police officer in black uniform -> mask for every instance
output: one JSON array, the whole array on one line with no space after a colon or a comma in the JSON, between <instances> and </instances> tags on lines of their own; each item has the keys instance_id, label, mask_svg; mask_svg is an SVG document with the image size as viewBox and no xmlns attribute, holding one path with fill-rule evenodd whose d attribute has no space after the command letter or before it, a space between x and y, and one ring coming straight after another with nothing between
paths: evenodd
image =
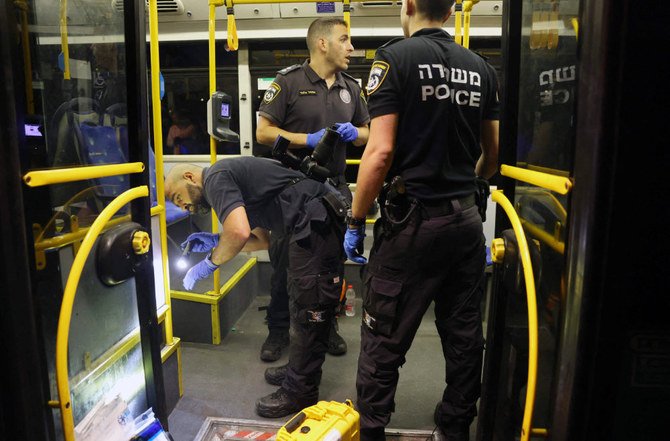
<instances>
[{"instance_id":1,"label":"police officer in black uniform","mask_svg":"<svg viewBox=\"0 0 670 441\"><path fill-rule=\"evenodd\" d=\"M256 136L259 143L272 145L279 134L291 142L289 147L295 155L301 158L311 153L327 127L336 126L341 138L335 148L332 161L326 165L331 173L330 181L351 202L351 193L344 177L347 142L361 147L367 142L369 118L364 96L356 80L344 72L348 67L350 54L353 50L344 21L338 18L322 18L314 21L308 29L307 42L310 58L301 65L297 64L281 70L266 91L259 109L259 118ZM270 258L274 271L271 281L271 299L267 312L269 335L262 348L260 356L263 361L274 361L280 358L282 346L288 343L288 296L286 290L286 278L287 248L283 238L275 234L271 236ZM333 355L343 355L347 349L346 343L336 331L336 323L334 320L329 339L328 352ZM280 383L285 366L268 368L266 379L272 384Z\"/></svg>"},{"instance_id":2,"label":"police officer in black uniform","mask_svg":"<svg viewBox=\"0 0 670 441\"><path fill-rule=\"evenodd\" d=\"M360 263L366 262L360 251L365 233L365 214L387 179L387 185L381 195L382 217L375 226L375 237L365 277L364 307L357 381L357 406L360 413L361 440L384 440L384 430L394 409L394 396L402 363L430 302L435 302L436 323L446 363L446 388L435 412L439 435L448 440L468 440L470 424L476 414L476 402L479 397L483 342L480 308L485 270L485 244L481 218L475 196L478 192L476 175L489 179L497 170L498 118L497 82L494 70L478 55L456 44L442 26L450 14L453 0L404 0L401 10L401 23L406 38L391 41L377 51L367 85L369 110L371 117L370 137L362 159L344 245L348 258Z\"/></svg>"},{"instance_id":3,"label":"police officer in black uniform","mask_svg":"<svg viewBox=\"0 0 670 441\"><path fill-rule=\"evenodd\" d=\"M330 325L339 302L344 266L344 255L341 247L347 202L332 186L307 178L300 172L289 169L272 159L249 157L223 159L205 170L189 163L172 167L166 178L165 197L181 208L195 212L213 208L222 223L221 234L195 233L189 236L190 248L193 252L209 252L206 258L191 268L184 277L184 287L189 290L199 281L209 276L222 264L230 260L241 251L253 251L267 248L269 241L267 231L280 233L288 238L289 247L288 284L290 303L292 344L289 355L289 364L281 387L275 392L259 399L256 404L257 414L270 418L282 417L296 412L317 402L321 368L325 356Z\"/></svg>"}]
</instances>

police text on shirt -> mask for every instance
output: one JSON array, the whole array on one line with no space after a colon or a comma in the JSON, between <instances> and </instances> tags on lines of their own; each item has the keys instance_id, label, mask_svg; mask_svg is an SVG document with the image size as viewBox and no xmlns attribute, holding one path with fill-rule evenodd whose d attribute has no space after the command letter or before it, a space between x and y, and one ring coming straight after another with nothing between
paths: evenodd
<instances>
[{"instance_id":1,"label":"police text on shirt","mask_svg":"<svg viewBox=\"0 0 670 441\"><path fill-rule=\"evenodd\" d=\"M422 101L427 101L431 99L444 100L449 99L453 103L464 106L479 107L481 98L481 91L472 91L459 88L458 84L469 84L470 86L481 87L481 78L480 73L458 68L451 68L438 64L418 64L419 77L423 83L421 89ZM442 83L437 85L431 84L424 84L428 82L435 83L435 78Z\"/></svg>"}]
</instances>

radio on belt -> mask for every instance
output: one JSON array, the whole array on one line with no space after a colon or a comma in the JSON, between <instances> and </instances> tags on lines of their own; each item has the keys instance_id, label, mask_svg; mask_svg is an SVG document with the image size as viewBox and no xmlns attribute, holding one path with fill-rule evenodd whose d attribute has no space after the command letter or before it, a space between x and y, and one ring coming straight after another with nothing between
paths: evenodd
<instances>
[{"instance_id":1,"label":"radio on belt","mask_svg":"<svg viewBox=\"0 0 670 441\"><path fill-rule=\"evenodd\" d=\"M231 108L232 98L228 94L216 90L208 101L207 110L207 126L208 132L211 136L220 141L228 141L233 142L239 140L239 134L229 129L231 117Z\"/></svg>"}]
</instances>

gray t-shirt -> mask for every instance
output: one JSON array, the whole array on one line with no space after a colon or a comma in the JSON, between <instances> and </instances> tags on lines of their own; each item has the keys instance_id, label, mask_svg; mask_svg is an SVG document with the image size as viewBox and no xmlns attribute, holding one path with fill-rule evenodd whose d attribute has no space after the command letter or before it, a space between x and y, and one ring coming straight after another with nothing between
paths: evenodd
<instances>
[{"instance_id":1,"label":"gray t-shirt","mask_svg":"<svg viewBox=\"0 0 670 441\"><path fill-rule=\"evenodd\" d=\"M252 157L236 157L221 160L203 171L204 198L214 209L222 224L233 209L244 205L251 229L259 227L282 234L293 234L292 240L298 240L309 235L310 230L309 225L311 221L326 221L327 213L320 197L335 190L317 181L307 178L300 172L286 168L280 162L271 159Z\"/></svg>"},{"instance_id":2,"label":"gray t-shirt","mask_svg":"<svg viewBox=\"0 0 670 441\"><path fill-rule=\"evenodd\" d=\"M335 81L329 90L325 82L309 65L307 60L301 65L294 65L280 71L272 84L267 89L259 109L259 114L267 118L279 127L290 132L299 133L313 133L337 123L349 122L356 126L361 126L370 122L364 95L355 79L345 73L337 73ZM332 162L327 166L331 172L331 176L343 175L346 165L346 144L340 141L335 149ZM303 157L311 153L309 149L293 150L296 155Z\"/></svg>"}]
</instances>

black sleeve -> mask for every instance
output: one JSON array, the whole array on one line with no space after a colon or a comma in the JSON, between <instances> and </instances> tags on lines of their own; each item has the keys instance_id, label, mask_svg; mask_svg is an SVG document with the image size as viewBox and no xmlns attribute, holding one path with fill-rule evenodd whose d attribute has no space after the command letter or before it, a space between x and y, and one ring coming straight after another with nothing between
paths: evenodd
<instances>
[{"instance_id":1,"label":"black sleeve","mask_svg":"<svg viewBox=\"0 0 670 441\"><path fill-rule=\"evenodd\" d=\"M265 92L263 99L259 107L259 114L267 118L280 127L285 119L287 113L289 92L288 90L288 83L284 75L278 75Z\"/></svg>"},{"instance_id":2,"label":"black sleeve","mask_svg":"<svg viewBox=\"0 0 670 441\"><path fill-rule=\"evenodd\" d=\"M487 74L487 89L485 92L487 96L484 106L482 116L482 120L499 120L500 109L499 100L497 76L495 70L486 62Z\"/></svg>"},{"instance_id":3,"label":"black sleeve","mask_svg":"<svg viewBox=\"0 0 670 441\"><path fill-rule=\"evenodd\" d=\"M387 114L399 113L401 109L401 97L399 93L400 75L397 63L395 63L392 55L387 50L379 49L372 64L366 88L368 96L368 110L371 118Z\"/></svg>"},{"instance_id":4,"label":"black sleeve","mask_svg":"<svg viewBox=\"0 0 670 441\"><path fill-rule=\"evenodd\" d=\"M215 211L219 219L222 224L233 209L245 205L241 190L231 174L228 170L222 170L213 173L208 176L205 185L205 193L207 196L207 200Z\"/></svg>"}]
</instances>

